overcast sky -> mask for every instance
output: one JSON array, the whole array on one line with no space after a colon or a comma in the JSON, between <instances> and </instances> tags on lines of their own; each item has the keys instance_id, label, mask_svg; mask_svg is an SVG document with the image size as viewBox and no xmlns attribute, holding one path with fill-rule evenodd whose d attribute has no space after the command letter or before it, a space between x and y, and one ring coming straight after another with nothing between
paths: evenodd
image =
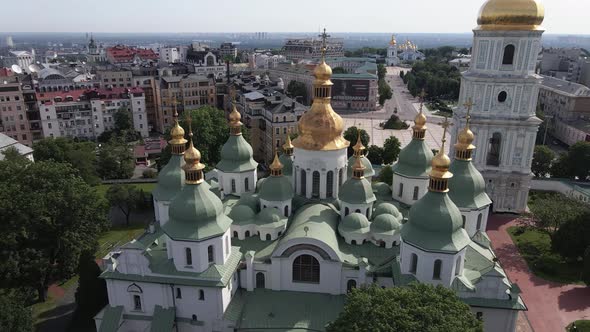
<instances>
[{"instance_id":1,"label":"overcast sky","mask_svg":"<svg viewBox=\"0 0 590 332\"><path fill-rule=\"evenodd\" d=\"M469 32L476 24L477 12L485 0L288 0L76 0L2 0L2 18L0 22L0 32L257 32L313 32L324 26L331 32L441 32ZM545 4L546 17L543 25L548 33L590 34L590 0L540 0Z\"/></svg>"}]
</instances>

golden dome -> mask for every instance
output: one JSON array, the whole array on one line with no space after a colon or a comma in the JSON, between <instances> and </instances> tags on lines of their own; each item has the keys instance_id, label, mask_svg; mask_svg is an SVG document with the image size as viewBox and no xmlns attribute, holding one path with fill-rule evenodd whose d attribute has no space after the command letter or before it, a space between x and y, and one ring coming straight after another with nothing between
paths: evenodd
<instances>
[{"instance_id":1,"label":"golden dome","mask_svg":"<svg viewBox=\"0 0 590 332\"><path fill-rule=\"evenodd\" d=\"M479 26L478 30L540 30L545 14L544 7L539 0L489 0L481 6L477 22Z\"/></svg>"},{"instance_id":2,"label":"golden dome","mask_svg":"<svg viewBox=\"0 0 590 332\"><path fill-rule=\"evenodd\" d=\"M353 146L354 154L354 155L358 157L362 157L363 153L363 152L366 148L365 147L362 143L361 136L361 132L360 128L356 130L358 131L358 132L356 144Z\"/></svg>"},{"instance_id":3,"label":"golden dome","mask_svg":"<svg viewBox=\"0 0 590 332\"><path fill-rule=\"evenodd\" d=\"M470 127L465 127L459 132L458 137L458 143L464 145L471 145L471 144L474 140L474 133L468 128Z\"/></svg>"},{"instance_id":4,"label":"golden dome","mask_svg":"<svg viewBox=\"0 0 590 332\"><path fill-rule=\"evenodd\" d=\"M199 150L195 148L193 144L191 139L188 149L186 150L184 155L184 159L187 165L190 164L197 164L199 163L201 158L201 154Z\"/></svg>"},{"instance_id":5,"label":"golden dome","mask_svg":"<svg viewBox=\"0 0 590 332\"><path fill-rule=\"evenodd\" d=\"M415 127L420 128L424 128L425 125L427 121L426 117L422 111L420 111L416 116L414 120L415 126Z\"/></svg>"},{"instance_id":6,"label":"golden dome","mask_svg":"<svg viewBox=\"0 0 590 332\"><path fill-rule=\"evenodd\" d=\"M229 119L230 123L234 123L242 121L241 120L241 115L237 110L234 104L233 107L233 108L229 115Z\"/></svg>"},{"instance_id":7,"label":"golden dome","mask_svg":"<svg viewBox=\"0 0 590 332\"><path fill-rule=\"evenodd\" d=\"M332 75L332 71L331 67L322 60L322 62L315 67L314 71L314 75L318 80L322 80L326 81L330 80L330 79Z\"/></svg>"},{"instance_id":8,"label":"golden dome","mask_svg":"<svg viewBox=\"0 0 590 332\"><path fill-rule=\"evenodd\" d=\"M289 133L286 138L286 140L282 147L285 151L289 149L293 149L294 147L291 140Z\"/></svg>"},{"instance_id":9,"label":"golden dome","mask_svg":"<svg viewBox=\"0 0 590 332\"><path fill-rule=\"evenodd\" d=\"M282 164L279 160L278 155L279 154L275 152L275 156L273 161L270 166L270 168L272 171L276 171L284 169Z\"/></svg>"},{"instance_id":10,"label":"golden dome","mask_svg":"<svg viewBox=\"0 0 590 332\"><path fill-rule=\"evenodd\" d=\"M392 35L391 40L389 44L389 45L394 46L397 44L395 37L395 35Z\"/></svg>"}]
</instances>

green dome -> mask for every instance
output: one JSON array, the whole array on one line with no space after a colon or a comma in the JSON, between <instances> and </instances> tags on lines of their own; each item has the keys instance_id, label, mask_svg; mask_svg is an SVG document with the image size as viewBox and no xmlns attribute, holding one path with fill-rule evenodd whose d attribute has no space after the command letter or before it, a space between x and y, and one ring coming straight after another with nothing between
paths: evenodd
<instances>
[{"instance_id":1,"label":"green dome","mask_svg":"<svg viewBox=\"0 0 590 332\"><path fill-rule=\"evenodd\" d=\"M372 177L376 174L369 159L365 157L362 157L361 160L362 165L365 167L364 174L365 177ZM347 179L352 177L352 168L355 162L356 157L352 156L348 159L347 175Z\"/></svg>"},{"instance_id":2,"label":"green dome","mask_svg":"<svg viewBox=\"0 0 590 332\"><path fill-rule=\"evenodd\" d=\"M237 205L232 208L232 209L229 215L229 216L233 221L234 224L240 224L244 222L249 221L254 219L255 213L252 208L246 205Z\"/></svg>"},{"instance_id":3,"label":"green dome","mask_svg":"<svg viewBox=\"0 0 590 332\"><path fill-rule=\"evenodd\" d=\"M358 213L351 213L343 218L341 222L338 227L340 231L345 232L365 232L369 231L369 222L365 215Z\"/></svg>"},{"instance_id":4,"label":"green dome","mask_svg":"<svg viewBox=\"0 0 590 332\"><path fill-rule=\"evenodd\" d=\"M374 211L372 215L374 220L375 220L377 216L384 214L388 214L400 219L400 221L403 217L397 208L393 204L385 202L378 204Z\"/></svg>"},{"instance_id":5,"label":"green dome","mask_svg":"<svg viewBox=\"0 0 590 332\"><path fill-rule=\"evenodd\" d=\"M172 155L168 163L163 167L158 176L158 182L155 188L152 192L154 198L159 201L170 201L175 195L179 193L184 185L184 180L185 176L182 167L184 164L184 160L182 155Z\"/></svg>"},{"instance_id":6,"label":"green dome","mask_svg":"<svg viewBox=\"0 0 590 332\"><path fill-rule=\"evenodd\" d=\"M245 205L249 207L255 212L257 213L260 209L259 208L259 203L260 205L259 199L251 194L245 193L240 198L235 204L234 207L236 207L240 205Z\"/></svg>"},{"instance_id":7,"label":"green dome","mask_svg":"<svg viewBox=\"0 0 590 332\"><path fill-rule=\"evenodd\" d=\"M376 233L393 233L401 228L401 217L396 217L390 214L381 214L372 220L374 221L371 224L371 232Z\"/></svg>"},{"instance_id":8,"label":"green dome","mask_svg":"<svg viewBox=\"0 0 590 332\"><path fill-rule=\"evenodd\" d=\"M462 227L462 217L460 211L450 198L446 193L428 191L421 199L414 203L410 209L408 222L403 225L401 234L403 241L411 244L428 251L436 251L457 252L461 250L470 243L470 239L467 233Z\"/></svg>"},{"instance_id":9,"label":"green dome","mask_svg":"<svg viewBox=\"0 0 590 332\"><path fill-rule=\"evenodd\" d=\"M286 222L285 218L277 208L273 207L268 207L261 210L261 212L257 215L256 219L256 223L261 226L266 225L275 225L282 222Z\"/></svg>"},{"instance_id":10,"label":"green dome","mask_svg":"<svg viewBox=\"0 0 590 332\"><path fill-rule=\"evenodd\" d=\"M449 180L449 196L458 207L462 208L479 209L492 203L485 190L485 182L483 177L479 171L474 166L471 161L459 160L454 160L451 164L449 171L453 173L453 177Z\"/></svg>"},{"instance_id":11,"label":"green dome","mask_svg":"<svg viewBox=\"0 0 590 332\"><path fill-rule=\"evenodd\" d=\"M412 139L408 145L401 150L398 161L392 167L394 172L407 177L427 177L431 170L431 161L433 157L433 154L431 150L427 145L424 140Z\"/></svg>"},{"instance_id":12,"label":"green dome","mask_svg":"<svg viewBox=\"0 0 590 332\"><path fill-rule=\"evenodd\" d=\"M170 220L162 227L164 231L170 238L180 240L196 240L198 241L221 235L228 229L231 223L231 219L224 214L222 201L205 186L199 185L185 185L180 193L174 197L170 204L169 211Z\"/></svg>"},{"instance_id":13,"label":"green dome","mask_svg":"<svg viewBox=\"0 0 590 332\"><path fill-rule=\"evenodd\" d=\"M285 154L281 154L279 158L279 160L283 166L283 174L286 176L292 176L293 170L292 171L293 165L292 158Z\"/></svg>"},{"instance_id":14,"label":"green dome","mask_svg":"<svg viewBox=\"0 0 590 332\"><path fill-rule=\"evenodd\" d=\"M259 192L259 198L268 201L274 201L276 202L289 200L293 197L294 193L290 178L283 176L270 176L261 184Z\"/></svg>"},{"instance_id":15,"label":"green dome","mask_svg":"<svg viewBox=\"0 0 590 332\"><path fill-rule=\"evenodd\" d=\"M255 170L258 164L253 160L253 150L249 143L244 139L242 135L230 135L229 139L223 146L221 150L221 160L216 166L216 168L224 172L240 172Z\"/></svg>"},{"instance_id":16,"label":"green dome","mask_svg":"<svg viewBox=\"0 0 590 332\"><path fill-rule=\"evenodd\" d=\"M378 195L387 196L389 197L390 196L392 192L390 186L386 183L381 182L377 183L374 183L373 186L374 191L377 192Z\"/></svg>"},{"instance_id":17,"label":"green dome","mask_svg":"<svg viewBox=\"0 0 590 332\"><path fill-rule=\"evenodd\" d=\"M371 185L367 179L363 178L364 179L349 178L340 188L338 198L343 202L351 204L367 204L377 200L373 192Z\"/></svg>"}]
</instances>

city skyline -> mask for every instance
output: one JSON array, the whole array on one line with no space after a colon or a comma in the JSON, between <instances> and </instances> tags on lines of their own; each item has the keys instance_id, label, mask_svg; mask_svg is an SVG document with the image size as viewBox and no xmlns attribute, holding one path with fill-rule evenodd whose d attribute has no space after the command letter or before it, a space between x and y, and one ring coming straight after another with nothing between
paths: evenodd
<instances>
[{"instance_id":1,"label":"city skyline","mask_svg":"<svg viewBox=\"0 0 590 332\"><path fill-rule=\"evenodd\" d=\"M157 0L132 0L121 2L106 0L99 3L87 3L82 6L74 0L56 0L51 2L6 3L3 7L7 13L42 13L34 21L22 20L20 15L6 16L0 24L0 32L84 32L89 31L110 33L115 32L127 33L212 32L313 32L325 26L332 32L368 32L383 33L387 32L406 33L410 32L425 33L455 33L470 32L476 25L476 17L483 0L455 0L451 3L431 0L421 0L408 3L397 0L388 1L382 0L372 1L370 5L359 6L357 2L350 0L313 2L308 0L300 1L296 7L267 0L258 0L255 4L228 0L223 0L213 3L198 3L187 0L174 1L174 7L164 9ZM543 26L549 34L587 34L587 27L578 23L585 20L584 13L590 12L590 2L571 0L542 0L547 12ZM83 14L72 15L72 10L79 7Z\"/></svg>"}]
</instances>

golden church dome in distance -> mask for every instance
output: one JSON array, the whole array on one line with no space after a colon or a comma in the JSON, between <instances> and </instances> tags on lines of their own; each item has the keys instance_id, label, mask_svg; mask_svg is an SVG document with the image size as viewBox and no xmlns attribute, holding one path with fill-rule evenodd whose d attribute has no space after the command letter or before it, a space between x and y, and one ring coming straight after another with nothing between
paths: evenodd
<instances>
[{"instance_id":1,"label":"golden church dome in distance","mask_svg":"<svg viewBox=\"0 0 590 332\"><path fill-rule=\"evenodd\" d=\"M477 21L479 25L477 29L482 30L541 30L540 26L544 19L545 12L544 7L539 0L488 0L481 7Z\"/></svg>"}]
</instances>

